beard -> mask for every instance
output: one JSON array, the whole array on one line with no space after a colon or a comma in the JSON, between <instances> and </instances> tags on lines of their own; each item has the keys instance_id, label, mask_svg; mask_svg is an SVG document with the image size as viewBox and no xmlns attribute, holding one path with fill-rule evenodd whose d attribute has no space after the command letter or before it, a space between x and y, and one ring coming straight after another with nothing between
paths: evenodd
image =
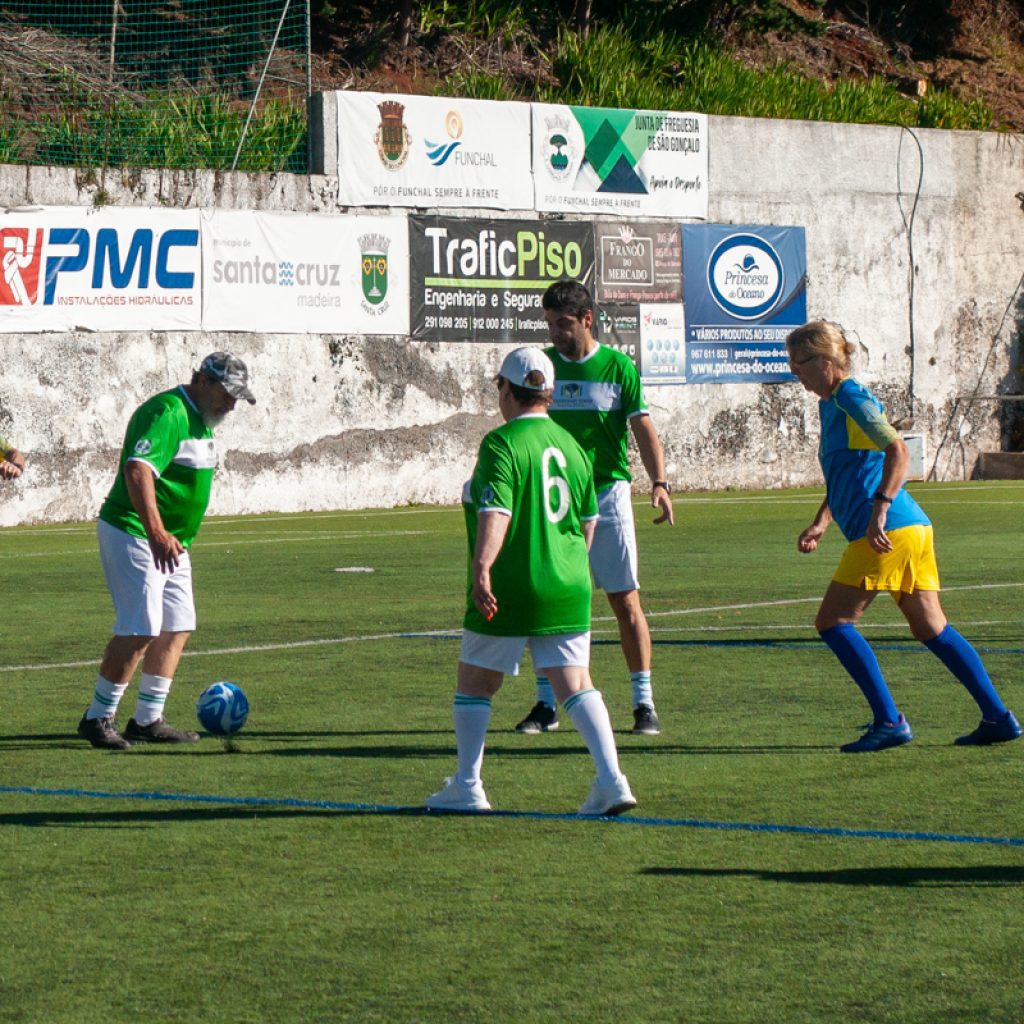
<instances>
[{"instance_id":1,"label":"beard","mask_svg":"<svg viewBox=\"0 0 1024 1024\"><path fill-rule=\"evenodd\" d=\"M201 413L204 423L211 429L218 427L226 418L228 412L222 412L216 413L211 410L201 409Z\"/></svg>"}]
</instances>

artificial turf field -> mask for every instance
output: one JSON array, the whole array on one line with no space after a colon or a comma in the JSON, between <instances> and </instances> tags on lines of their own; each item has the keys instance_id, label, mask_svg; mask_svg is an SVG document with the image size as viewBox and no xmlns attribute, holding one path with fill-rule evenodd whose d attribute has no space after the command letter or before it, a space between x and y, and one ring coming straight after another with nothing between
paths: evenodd
<instances>
[{"instance_id":1,"label":"artificial turf field","mask_svg":"<svg viewBox=\"0 0 1024 1024\"><path fill-rule=\"evenodd\" d=\"M974 704L931 655L913 641L887 596L876 600L864 629L917 736L909 746L872 755L838 754L868 717L866 704L811 629L814 613L843 544L834 526L817 555L798 555L794 539L816 511L820 491L676 495L676 528L653 527L645 505L637 503L643 601L653 630L655 692L664 732L655 738L629 736L629 684L603 596L596 594L593 671L616 725L622 763L641 804L615 822L574 817L591 783L591 762L565 714L558 734L519 737L512 728L534 701L530 667L497 695L483 778L497 814L471 817L420 813L419 805L455 767L450 707L466 571L461 509L427 508L208 519L193 551L200 622L167 705L171 724L191 726L196 694L217 678L242 684L253 706L248 725L232 745L208 736L192 748L97 752L75 736L112 618L90 523L0 530L0 879L0 1021L57 1022L384 1022L652 1022L792 1024L832 1021L1019 1024L1024 1018L1020 960L1024 939L1024 741L986 749L954 748L951 740L978 724ZM1024 713L1021 514L1024 482L911 485L935 523L946 614L978 647L1009 706ZM134 686L121 705L122 725L134 706Z\"/></svg>"}]
</instances>

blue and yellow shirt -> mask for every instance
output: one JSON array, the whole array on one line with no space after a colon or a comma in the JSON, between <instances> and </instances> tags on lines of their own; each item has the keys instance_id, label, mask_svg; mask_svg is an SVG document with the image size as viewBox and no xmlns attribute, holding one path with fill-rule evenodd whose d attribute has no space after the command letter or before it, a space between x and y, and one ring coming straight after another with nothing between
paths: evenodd
<instances>
[{"instance_id":1,"label":"blue and yellow shirt","mask_svg":"<svg viewBox=\"0 0 1024 1024\"><path fill-rule=\"evenodd\" d=\"M852 378L845 378L835 389L829 399L819 402L821 429L819 460L825 477L829 510L847 540L853 541L865 536L871 513L872 497L880 487L884 460L884 449L900 436L888 422L881 402L864 386ZM890 506L886 521L886 531L913 525L929 525L930 521L915 500L902 486Z\"/></svg>"}]
</instances>

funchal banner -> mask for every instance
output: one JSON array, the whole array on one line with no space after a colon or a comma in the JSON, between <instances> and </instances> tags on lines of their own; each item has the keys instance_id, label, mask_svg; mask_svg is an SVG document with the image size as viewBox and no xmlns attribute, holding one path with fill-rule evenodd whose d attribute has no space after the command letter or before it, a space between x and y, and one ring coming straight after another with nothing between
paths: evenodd
<instances>
[{"instance_id":1,"label":"funchal banner","mask_svg":"<svg viewBox=\"0 0 1024 1024\"><path fill-rule=\"evenodd\" d=\"M410 335L418 339L532 343L547 342L547 328L541 303L542 294L552 282L568 276L593 287L594 255L592 224L580 222L463 219L435 217L409 217L411 273L410 294Z\"/></svg>"},{"instance_id":2,"label":"funchal banner","mask_svg":"<svg viewBox=\"0 0 1024 1024\"><path fill-rule=\"evenodd\" d=\"M200 212L154 208L100 208L56 207L25 211L11 211L0 219L0 332L172 330L200 330Z\"/></svg>"},{"instance_id":3,"label":"funchal banner","mask_svg":"<svg viewBox=\"0 0 1024 1024\"><path fill-rule=\"evenodd\" d=\"M686 374L687 383L767 383L791 380L784 337L806 321L806 241L803 227L764 227L744 225L683 225L682 232L685 316Z\"/></svg>"},{"instance_id":4,"label":"funchal banner","mask_svg":"<svg viewBox=\"0 0 1024 1024\"><path fill-rule=\"evenodd\" d=\"M507 209L532 209L533 185L530 168L530 115L527 103L338 91L337 96L339 204L348 206L461 207Z\"/></svg>"},{"instance_id":5,"label":"funchal banner","mask_svg":"<svg viewBox=\"0 0 1024 1024\"><path fill-rule=\"evenodd\" d=\"M271 333L333 333L405 335L409 333L409 288L408 229L405 215L347 216L208 210L202 213L203 295L203 327L207 330L238 330Z\"/></svg>"},{"instance_id":6,"label":"funchal banner","mask_svg":"<svg viewBox=\"0 0 1024 1024\"><path fill-rule=\"evenodd\" d=\"M708 122L705 114L539 104L532 104L533 168L536 210L629 216L650 216L706 219L708 206Z\"/></svg>"}]
</instances>

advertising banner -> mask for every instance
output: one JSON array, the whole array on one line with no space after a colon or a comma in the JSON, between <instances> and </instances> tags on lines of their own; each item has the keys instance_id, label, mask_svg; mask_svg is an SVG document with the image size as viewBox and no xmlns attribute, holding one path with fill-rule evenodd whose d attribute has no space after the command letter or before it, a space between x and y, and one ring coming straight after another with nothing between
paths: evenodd
<instances>
[{"instance_id":1,"label":"advertising banner","mask_svg":"<svg viewBox=\"0 0 1024 1024\"><path fill-rule=\"evenodd\" d=\"M682 231L685 311L686 315L686 376L688 383L766 383L792 380L784 340L789 332L806 321L806 235L802 227L767 227L736 225L684 225Z\"/></svg>"},{"instance_id":2,"label":"advertising banner","mask_svg":"<svg viewBox=\"0 0 1024 1024\"><path fill-rule=\"evenodd\" d=\"M682 303L609 304L597 308L597 335L601 344L616 348L632 358L645 385L656 384L686 384L685 364L684 315Z\"/></svg>"},{"instance_id":3,"label":"advertising banner","mask_svg":"<svg viewBox=\"0 0 1024 1024\"><path fill-rule=\"evenodd\" d=\"M708 203L708 144L707 116L703 114L542 104L532 104L534 201L536 210L632 216L706 218Z\"/></svg>"},{"instance_id":4,"label":"advertising banner","mask_svg":"<svg viewBox=\"0 0 1024 1024\"><path fill-rule=\"evenodd\" d=\"M533 208L529 104L421 96L337 91L339 203L348 206L463 207L525 210Z\"/></svg>"},{"instance_id":5,"label":"advertising banner","mask_svg":"<svg viewBox=\"0 0 1024 1024\"><path fill-rule=\"evenodd\" d=\"M597 265L595 301L599 304L654 302L682 302L682 260L680 226L640 221L598 221L594 226Z\"/></svg>"},{"instance_id":6,"label":"advertising banner","mask_svg":"<svg viewBox=\"0 0 1024 1024\"><path fill-rule=\"evenodd\" d=\"M203 327L207 330L235 330L269 333L334 333L407 335L409 327L408 275L408 229L405 216L343 216L208 210L202 212L203 292Z\"/></svg>"},{"instance_id":7,"label":"advertising banner","mask_svg":"<svg viewBox=\"0 0 1024 1024\"><path fill-rule=\"evenodd\" d=\"M566 277L579 280L593 289L594 258L592 225L586 223L409 217L411 269L410 300L411 336L420 339L532 343L547 342L547 328L541 303L542 294L552 282Z\"/></svg>"},{"instance_id":8,"label":"advertising banner","mask_svg":"<svg viewBox=\"0 0 1024 1024\"><path fill-rule=\"evenodd\" d=\"M198 330L201 324L199 211L163 209L106 207L95 209L72 207L8 213L0 221L0 332L30 332L59 331Z\"/></svg>"}]
</instances>

